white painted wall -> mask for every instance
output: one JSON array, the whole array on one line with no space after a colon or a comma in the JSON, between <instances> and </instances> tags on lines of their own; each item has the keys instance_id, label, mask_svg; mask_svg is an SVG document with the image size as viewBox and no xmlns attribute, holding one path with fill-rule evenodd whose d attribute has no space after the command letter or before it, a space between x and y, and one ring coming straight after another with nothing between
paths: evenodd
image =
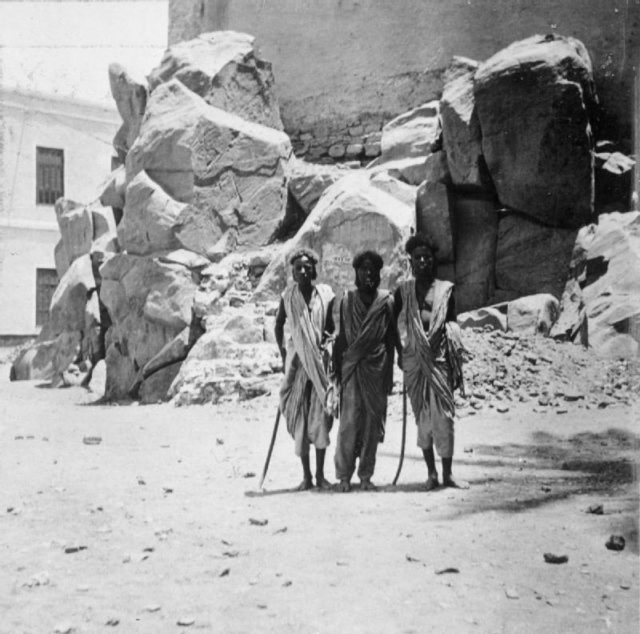
<instances>
[{"instance_id":1,"label":"white painted wall","mask_svg":"<svg viewBox=\"0 0 640 634\"><path fill-rule=\"evenodd\" d=\"M0 335L32 334L36 332L35 316L36 268L55 268L53 253L59 234L53 205L36 205L36 146L42 146L64 150L64 179L65 197L85 203L95 200L99 194L99 187L109 173L112 153L111 141L121 122L115 109L71 100L17 92L0 91L0 106L3 117L2 137L2 189L0 193L0 315Z\"/></svg>"}]
</instances>

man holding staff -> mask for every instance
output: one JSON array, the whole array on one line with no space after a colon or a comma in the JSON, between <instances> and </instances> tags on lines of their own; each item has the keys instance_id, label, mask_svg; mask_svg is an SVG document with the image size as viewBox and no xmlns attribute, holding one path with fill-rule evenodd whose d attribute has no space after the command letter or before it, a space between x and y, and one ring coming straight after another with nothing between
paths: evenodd
<instances>
[{"instance_id":1,"label":"man holding staff","mask_svg":"<svg viewBox=\"0 0 640 634\"><path fill-rule=\"evenodd\" d=\"M326 410L326 395L329 384L327 370L329 356L324 349L325 340L334 330L332 313L334 294L330 286L312 283L317 278L316 267L319 257L310 249L300 249L290 256L293 281L282 294L275 325L275 337L282 357L284 368L284 377L280 393L280 411L286 420L288 430L294 439L296 455L300 457L303 469L303 479L297 490L308 490L314 486L310 466L310 445L315 445L316 461L316 486L320 489L327 489L331 486L324 477L324 462L333 417ZM284 323L289 320L290 337L284 346Z\"/></svg>"},{"instance_id":2,"label":"man holding staff","mask_svg":"<svg viewBox=\"0 0 640 634\"><path fill-rule=\"evenodd\" d=\"M407 241L405 249L410 257L413 278L402 283L394 294L395 315L398 322L406 331L406 340L399 363L404 372L404 380L418 428L417 444L422 449L428 472L426 488L429 492L440 485L434 453L434 445L442 460L443 486L448 487L466 488L468 484L455 481L452 476L452 462L454 447L454 389L462 386L462 356L464 352L456 319L452 283L435 278L435 247L428 237L422 234L416 234Z\"/></svg>"}]
</instances>

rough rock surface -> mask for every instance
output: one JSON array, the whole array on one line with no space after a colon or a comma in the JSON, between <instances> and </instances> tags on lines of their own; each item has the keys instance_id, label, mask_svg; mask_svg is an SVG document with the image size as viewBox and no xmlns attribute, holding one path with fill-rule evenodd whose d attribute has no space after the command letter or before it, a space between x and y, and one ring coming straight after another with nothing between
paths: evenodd
<instances>
[{"instance_id":1,"label":"rough rock surface","mask_svg":"<svg viewBox=\"0 0 640 634\"><path fill-rule=\"evenodd\" d=\"M380 161L385 162L413 157L426 157L431 151L431 147L438 134L438 124L439 104L436 100L422 105L400 115L388 123L383 127L381 141L381 154Z\"/></svg>"},{"instance_id":2,"label":"rough rock surface","mask_svg":"<svg viewBox=\"0 0 640 634\"><path fill-rule=\"evenodd\" d=\"M288 184L289 191L303 211L305 218L313 210L323 192L334 183L345 175L349 174L350 170L339 165L326 165L309 163L292 157L289 167Z\"/></svg>"},{"instance_id":3,"label":"rough rock surface","mask_svg":"<svg viewBox=\"0 0 640 634\"><path fill-rule=\"evenodd\" d=\"M274 81L270 63L262 59L254 45L255 38L246 34L229 31L202 34L194 39L179 43L167 49L159 67L153 70L148 77L150 87L153 92L160 84L175 78L212 105L241 117L279 130L283 128L274 89Z\"/></svg>"},{"instance_id":4,"label":"rough rock surface","mask_svg":"<svg viewBox=\"0 0 640 634\"><path fill-rule=\"evenodd\" d=\"M383 256L384 266L381 272L381 288L394 288L403 274L403 245L415 226L415 210L373 185L366 174L353 174L339 181L327 190L296 236L284 244L263 275L255 295L256 299L275 298L284 290L289 272L287 257L290 252L301 247L311 247L319 253L318 280L330 284L338 294L344 289L353 287L353 271L350 263L357 252L368 249L375 249Z\"/></svg>"},{"instance_id":5,"label":"rough rock surface","mask_svg":"<svg viewBox=\"0 0 640 634\"><path fill-rule=\"evenodd\" d=\"M130 254L144 255L164 250L173 250L180 246L174 230L178 218L186 205L175 201L162 190L145 172L141 171L132 179L127 188L123 217L118 227L118 235L120 246Z\"/></svg>"},{"instance_id":6,"label":"rough rock surface","mask_svg":"<svg viewBox=\"0 0 640 634\"><path fill-rule=\"evenodd\" d=\"M589 345L588 332L588 320L582 290L577 280L570 278L567 282L561 298L559 308L560 314L558 319L550 331L550 336L558 340L578 342L585 346Z\"/></svg>"},{"instance_id":7,"label":"rough rock surface","mask_svg":"<svg viewBox=\"0 0 640 634\"><path fill-rule=\"evenodd\" d=\"M105 396L109 399L127 398L136 382L138 372L172 339L191 324L194 297L197 285L197 276L184 266L160 262L158 258L142 257L125 254L118 254L101 267L102 283L101 298L106 306L113 323L107 334L108 341L106 354L107 372Z\"/></svg>"},{"instance_id":8,"label":"rough rock surface","mask_svg":"<svg viewBox=\"0 0 640 634\"><path fill-rule=\"evenodd\" d=\"M475 328L487 330L497 330L507 332L507 318L506 309L507 305L500 306L490 306L458 314L457 321L462 328Z\"/></svg>"},{"instance_id":9,"label":"rough rock surface","mask_svg":"<svg viewBox=\"0 0 640 634\"><path fill-rule=\"evenodd\" d=\"M513 43L480 65L474 76L475 98L482 135L482 151L502 205L531 216L551 226L575 228L591 220L593 211L593 143L589 120L589 112L595 100L591 61L584 46L576 39L551 35L533 37Z\"/></svg>"},{"instance_id":10,"label":"rough rock surface","mask_svg":"<svg viewBox=\"0 0 640 634\"><path fill-rule=\"evenodd\" d=\"M119 209L123 209L125 202L126 180L126 174L124 165L121 165L113 170L104 182L101 188L101 193L99 198L100 202L103 206L108 206Z\"/></svg>"},{"instance_id":11,"label":"rough rock surface","mask_svg":"<svg viewBox=\"0 0 640 634\"><path fill-rule=\"evenodd\" d=\"M559 302L557 298L549 294L543 293L521 297L508 303L507 310L507 330L526 335L533 335L537 334L548 335L559 314Z\"/></svg>"},{"instance_id":12,"label":"rough rock surface","mask_svg":"<svg viewBox=\"0 0 640 634\"><path fill-rule=\"evenodd\" d=\"M270 242L284 215L286 202L286 167L291 154L290 142L284 133L247 121L209 105L175 79L157 87L151 95L139 137L127 156L127 176L129 183L142 169L175 200L188 204L181 214L175 231L178 239L185 248L207 255L220 239L225 241L230 237L228 248L258 246Z\"/></svg>"},{"instance_id":13,"label":"rough rock surface","mask_svg":"<svg viewBox=\"0 0 640 634\"><path fill-rule=\"evenodd\" d=\"M57 220L65 253L70 263L80 256L89 253L93 236L93 230L92 217L90 212L86 206L67 199L62 198L55 202L55 211Z\"/></svg>"},{"instance_id":14,"label":"rough rock surface","mask_svg":"<svg viewBox=\"0 0 640 634\"><path fill-rule=\"evenodd\" d=\"M468 186L483 187L480 169L480 162L482 154L482 136L475 104L473 77L479 63L472 60L464 60L464 66L458 65L460 69L444 86L440 107L443 135L443 145L453 184L457 186Z\"/></svg>"},{"instance_id":15,"label":"rough rock surface","mask_svg":"<svg viewBox=\"0 0 640 634\"><path fill-rule=\"evenodd\" d=\"M60 281L52 297L50 309L50 328L52 332L58 334L66 330L73 331L83 331L85 324L85 311L89 292L95 288L96 284L92 271L90 255L84 255L73 261Z\"/></svg>"},{"instance_id":16,"label":"rough rock surface","mask_svg":"<svg viewBox=\"0 0 640 634\"><path fill-rule=\"evenodd\" d=\"M585 226L578 234L573 262L574 275L580 281L588 318L589 342L599 354L614 357L634 357L640 353L640 212L614 213L600 215L597 225Z\"/></svg>"},{"instance_id":17,"label":"rough rock surface","mask_svg":"<svg viewBox=\"0 0 640 634\"><path fill-rule=\"evenodd\" d=\"M425 233L433 240L437 247L436 257L439 263L452 263L454 259L454 250L451 219L447 187L442 183L425 181L418 188L416 202L416 223L417 231Z\"/></svg>"},{"instance_id":18,"label":"rough rock surface","mask_svg":"<svg viewBox=\"0 0 640 634\"><path fill-rule=\"evenodd\" d=\"M498 217L495 202L487 197L456 194L453 198L453 229L455 237L456 263L455 271L456 299L457 310L463 312L488 305L495 294L495 257L497 241Z\"/></svg>"},{"instance_id":19,"label":"rough rock surface","mask_svg":"<svg viewBox=\"0 0 640 634\"><path fill-rule=\"evenodd\" d=\"M425 179L426 169L426 159L424 155L422 156L413 156L405 158L396 159L377 164L368 169L373 174L385 174L411 185L417 186Z\"/></svg>"},{"instance_id":20,"label":"rough rock surface","mask_svg":"<svg viewBox=\"0 0 640 634\"><path fill-rule=\"evenodd\" d=\"M121 163L124 162L127 153L137 137L145 110L147 98L147 88L146 81L142 78L133 78L126 69L119 64L113 62L109 67L109 81L112 95L123 122L114 139L113 144Z\"/></svg>"},{"instance_id":21,"label":"rough rock surface","mask_svg":"<svg viewBox=\"0 0 640 634\"><path fill-rule=\"evenodd\" d=\"M496 256L496 287L503 291L512 291L519 295L539 293L550 293L559 298L562 294L568 273L577 230L551 228L517 214L507 214L499 219Z\"/></svg>"},{"instance_id":22,"label":"rough rock surface","mask_svg":"<svg viewBox=\"0 0 640 634\"><path fill-rule=\"evenodd\" d=\"M597 150L594 156L595 160L595 209L598 214L616 211L623 211L629 208L632 186L633 170L636 163L633 158L614 150L607 142L597 144Z\"/></svg>"}]
</instances>

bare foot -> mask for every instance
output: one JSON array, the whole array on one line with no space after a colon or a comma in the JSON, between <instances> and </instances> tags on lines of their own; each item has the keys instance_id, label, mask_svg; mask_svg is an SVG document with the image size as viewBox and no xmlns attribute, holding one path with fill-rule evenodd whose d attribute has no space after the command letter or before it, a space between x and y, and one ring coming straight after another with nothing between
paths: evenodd
<instances>
[{"instance_id":1,"label":"bare foot","mask_svg":"<svg viewBox=\"0 0 640 634\"><path fill-rule=\"evenodd\" d=\"M316 476L316 486L318 490L323 490L321 491L330 490L332 487L331 483L326 480L323 476Z\"/></svg>"},{"instance_id":2,"label":"bare foot","mask_svg":"<svg viewBox=\"0 0 640 634\"><path fill-rule=\"evenodd\" d=\"M340 492L346 493L351 491L351 485L349 481L347 480L341 480L336 486L336 490Z\"/></svg>"},{"instance_id":3,"label":"bare foot","mask_svg":"<svg viewBox=\"0 0 640 634\"><path fill-rule=\"evenodd\" d=\"M431 491L439 487L438 477L437 474L435 475L430 475L427 479L425 485L426 492L427 491Z\"/></svg>"},{"instance_id":4,"label":"bare foot","mask_svg":"<svg viewBox=\"0 0 640 634\"><path fill-rule=\"evenodd\" d=\"M470 487L469 483L465 481L459 480L455 480L450 477L443 479L443 486L445 487L463 489L469 489Z\"/></svg>"},{"instance_id":5,"label":"bare foot","mask_svg":"<svg viewBox=\"0 0 640 634\"><path fill-rule=\"evenodd\" d=\"M370 479L363 479L360 485L360 489L364 491L373 491L377 490L377 486L370 481Z\"/></svg>"},{"instance_id":6,"label":"bare foot","mask_svg":"<svg viewBox=\"0 0 640 634\"><path fill-rule=\"evenodd\" d=\"M296 489L298 491L304 491L309 490L313 488L313 483L311 479L307 479L305 478L298 486Z\"/></svg>"}]
</instances>

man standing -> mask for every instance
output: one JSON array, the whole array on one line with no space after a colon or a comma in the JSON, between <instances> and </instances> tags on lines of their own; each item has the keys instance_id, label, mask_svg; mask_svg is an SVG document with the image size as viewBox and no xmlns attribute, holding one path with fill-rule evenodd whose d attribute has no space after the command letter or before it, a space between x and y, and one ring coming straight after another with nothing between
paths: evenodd
<instances>
[{"instance_id":1,"label":"man standing","mask_svg":"<svg viewBox=\"0 0 640 634\"><path fill-rule=\"evenodd\" d=\"M426 235L416 234L407 241L405 249L410 256L413 278L401 284L394 294L395 315L400 327L406 329L406 340L399 364L404 372L404 379L418 428L418 446L422 449L428 472L426 488L429 492L439 486L433 445L442 459L443 485L449 487L467 488L466 483L457 483L452 476L452 461L454 446L454 389L462 386L462 355L464 351L456 319L452 283L435 278L435 247Z\"/></svg>"},{"instance_id":2,"label":"man standing","mask_svg":"<svg viewBox=\"0 0 640 634\"><path fill-rule=\"evenodd\" d=\"M339 480L338 489L343 492L351 491L350 481L355 469L356 457L359 457L358 475L362 491L376 488L370 481L374 472L378 442L383 439L388 394L392 387L393 365L393 348L397 341L394 321L393 300L388 291L378 290L383 262L381 256L373 251L365 251L355 256L353 263L356 274L356 290L348 291L342 299L340 307L340 332L334 348L335 366L342 388L340 423L335 456L336 475Z\"/></svg>"},{"instance_id":3,"label":"man standing","mask_svg":"<svg viewBox=\"0 0 640 634\"><path fill-rule=\"evenodd\" d=\"M296 455L300 457L303 469L303 479L297 490L307 490L313 487L309 453L311 443L316 447L316 486L320 489L326 489L330 486L324 476L324 462L333 417L325 411L326 393L329 383L326 372L328 356L323 348L325 337L334 331L332 313L334 294L330 286L322 284L315 285L317 257L313 251L301 248L290 256L293 281L284 292L281 299L275 322L275 337L282 357L285 374L280 392L280 410L286 420L288 430L294 439ZM283 344L284 336L284 323L289 319L290 335L286 348Z\"/></svg>"}]
</instances>

